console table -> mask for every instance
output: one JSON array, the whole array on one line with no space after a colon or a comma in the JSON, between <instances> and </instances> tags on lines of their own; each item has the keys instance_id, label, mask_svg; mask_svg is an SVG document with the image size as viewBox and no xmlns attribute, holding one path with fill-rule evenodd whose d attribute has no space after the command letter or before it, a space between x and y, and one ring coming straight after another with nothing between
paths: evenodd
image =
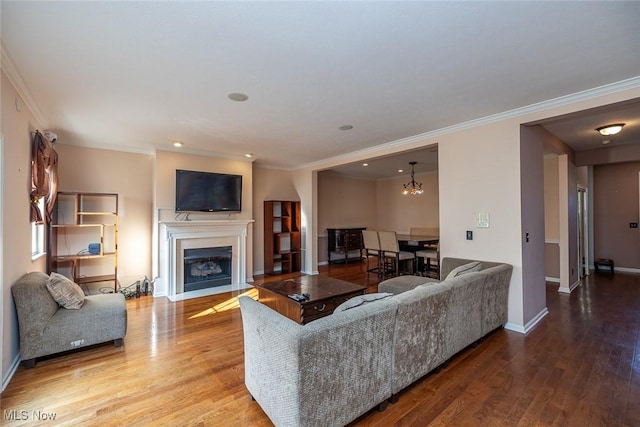
<instances>
[{"instance_id":1,"label":"console table","mask_svg":"<svg viewBox=\"0 0 640 427\"><path fill-rule=\"evenodd\" d=\"M353 227L351 228L328 228L328 260L329 264L338 262L345 263L352 261L362 261L362 250L363 246L362 239L362 231L367 227Z\"/></svg>"}]
</instances>

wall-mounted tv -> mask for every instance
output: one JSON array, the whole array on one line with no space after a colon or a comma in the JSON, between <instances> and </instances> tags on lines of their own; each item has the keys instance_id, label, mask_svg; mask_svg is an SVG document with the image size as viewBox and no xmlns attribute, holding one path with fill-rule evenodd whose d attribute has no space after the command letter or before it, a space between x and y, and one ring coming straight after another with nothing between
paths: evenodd
<instances>
[{"instance_id":1,"label":"wall-mounted tv","mask_svg":"<svg viewBox=\"0 0 640 427\"><path fill-rule=\"evenodd\" d=\"M175 207L176 211L187 212L241 212L242 187L242 175L237 175L205 172L182 170L176 170L176 202Z\"/></svg>"}]
</instances>

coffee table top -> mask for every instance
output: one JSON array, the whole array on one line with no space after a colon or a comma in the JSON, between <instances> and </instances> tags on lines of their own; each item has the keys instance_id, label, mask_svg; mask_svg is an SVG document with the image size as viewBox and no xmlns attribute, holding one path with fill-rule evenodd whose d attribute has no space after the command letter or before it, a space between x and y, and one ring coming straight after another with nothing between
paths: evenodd
<instances>
[{"instance_id":1,"label":"coffee table top","mask_svg":"<svg viewBox=\"0 0 640 427\"><path fill-rule=\"evenodd\" d=\"M285 296L295 293L301 294L306 293L310 295L309 302L325 299L334 296L338 296L348 293L366 290L366 287L330 277L318 275L309 275L280 281L255 285L266 290Z\"/></svg>"}]
</instances>

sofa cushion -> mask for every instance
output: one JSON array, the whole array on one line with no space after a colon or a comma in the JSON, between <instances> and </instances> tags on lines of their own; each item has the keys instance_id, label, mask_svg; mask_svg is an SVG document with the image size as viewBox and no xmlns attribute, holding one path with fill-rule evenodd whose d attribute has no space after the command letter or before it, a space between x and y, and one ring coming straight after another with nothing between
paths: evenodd
<instances>
[{"instance_id":1,"label":"sofa cushion","mask_svg":"<svg viewBox=\"0 0 640 427\"><path fill-rule=\"evenodd\" d=\"M384 292L386 293L373 293L361 295L351 298L339 305L334 311L334 313L343 311L377 301L378 301L392 297L394 294Z\"/></svg>"},{"instance_id":2,"label":"sofa cushion","mask_svg":"<svg viewBox=\"0 0 640 427\"><path fill-rule=\"evenodd\" d=\"M51 295L59 305L67 309L80 309L84 303L84 293L81 287L66 277L56 272L52 272L46 284L46 286Z\"/></svg>"},{"instance_id":3,"label":"sofa cushion","mask_svg":"<svg viewBox=\"0 0 640 427\"><path fill-rule=\"evenodd\" d=\"M476 261L477 262L473 262L459 266L452 270L447 276L445 280L447 280L467 274L472 272L476 272L481 270L481 263Z\"/></svg>"}]
</instances>

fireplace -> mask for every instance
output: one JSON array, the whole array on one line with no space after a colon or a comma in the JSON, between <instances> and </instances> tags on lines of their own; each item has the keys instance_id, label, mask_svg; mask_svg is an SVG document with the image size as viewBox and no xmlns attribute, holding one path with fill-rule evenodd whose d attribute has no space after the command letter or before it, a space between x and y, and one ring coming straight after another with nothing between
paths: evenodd
<instances>
[{"instance_id":1,"label":"fireplace","mask_svg":"<svg viewBox=\"0 0 640 427\"><path fill-rule=\"evenodd\" d=\"M230 285L232 281L231 270L232 246L224 246L222 247L213 247L189 249L185 249L183 254L184 268L184 292L199 290L219 286Z\"/></svg>"},{"instance_id":2,"label":"fireplace","mask_svg":"<svg viewBox=\"0 0 640 427\"><path fill-rule=\"evenodd\" d=\"M245 289L252 287L247 282L247 239L249 220L213 220L211 221L161 221L159 253L159 273L154 290L154 296L166 296L173 301Z\"/></svg>"}]
</instances>

